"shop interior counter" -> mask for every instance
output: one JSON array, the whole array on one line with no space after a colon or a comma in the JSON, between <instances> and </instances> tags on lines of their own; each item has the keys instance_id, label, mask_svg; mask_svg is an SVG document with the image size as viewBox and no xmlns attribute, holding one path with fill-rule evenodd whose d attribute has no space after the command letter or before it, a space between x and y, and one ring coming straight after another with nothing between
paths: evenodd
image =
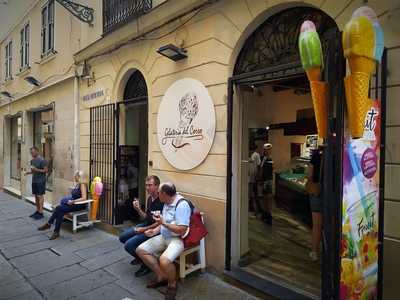
<instances>
[{"instance_id":1,"label":"shop interior counter","mask_svg":"<svg viewBox=\"0 0 400 300\"><path fill-rule=\"evenodd\" d=\"M308 194L305 188L306 181L305 166L298 166L295 168L275 173L275 198L277 206L288 211L293 215L299 218L307 224L311 225L312 221Z\"/></svg>"}]
</instances>

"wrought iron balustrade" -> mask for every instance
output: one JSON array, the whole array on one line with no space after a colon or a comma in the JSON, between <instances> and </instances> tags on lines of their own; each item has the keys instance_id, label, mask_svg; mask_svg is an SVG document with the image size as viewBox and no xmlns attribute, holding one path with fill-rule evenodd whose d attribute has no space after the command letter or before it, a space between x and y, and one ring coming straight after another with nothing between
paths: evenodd
<instances>
[{"instance_id":1,"label":"wrought iron balustrade","mask_svg":"<svg viewBox=\"0 0 400 300\"><path fill-rule=\"evenodd\" d=\"M108 33L122 26L132 20L148 12L152 9L152 0L103 0L103 34Z\"/></svg>"}]
</instances>

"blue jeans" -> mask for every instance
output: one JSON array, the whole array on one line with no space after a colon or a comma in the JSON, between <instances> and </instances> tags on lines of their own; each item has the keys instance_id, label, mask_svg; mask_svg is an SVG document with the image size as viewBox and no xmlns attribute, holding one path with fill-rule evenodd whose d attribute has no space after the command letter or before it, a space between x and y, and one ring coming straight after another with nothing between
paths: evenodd
<instances>
[{"instance_id":1,"label":"blue jeans","mask_svg":"<svg viewBox=\"0 0 400 300\"><path fill-rule=\"evenodd\" d=\"M64 215L71 212L82 210L86 208L86 204L72 205L61 204L57 206L49 220L48 219L48 224L53 224L55 220L55 227L54 232L58 232L60 231L61 223L62 225Z\"/></svg>"},{"instance_id":2,"label":"blue jeans","mask_svg":"<svg viewBox=\"0 0 400 300\"><path fill-rule=\"evenodd\" d=\"M136 228L133 227L126 229L119 237L120 242L124 244L124 247L127 252L131 255L137 258L138 258L135 252L137 247L142 243L148 240L150 238L145 235L146 234L140 233L136 233L135 229ZM145 227L145 224L139 224L135 227Z\"/></svg>"}]
</instances>

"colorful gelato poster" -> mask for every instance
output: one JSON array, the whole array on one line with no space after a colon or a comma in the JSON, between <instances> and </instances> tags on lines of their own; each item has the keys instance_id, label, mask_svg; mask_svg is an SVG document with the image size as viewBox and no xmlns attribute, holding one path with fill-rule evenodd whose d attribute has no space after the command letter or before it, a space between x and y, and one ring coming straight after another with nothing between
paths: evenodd
<instances>
[{"instance_id":1,"label":"colorful gelato poster","mask_svg":"<svg viewBox=\"0 0 400 300\"><path fill-rule=\"evenodd\" d=\"M351 139L349 132L346 133L343 149L343 199L341 252L340 300L348 299L352 300L359 299L366 300L377 299L378 261L378 224L379 184L380 130L380 101L374 101L366 116L363 138L357 139Z\"/></svg>"}]
</instances>

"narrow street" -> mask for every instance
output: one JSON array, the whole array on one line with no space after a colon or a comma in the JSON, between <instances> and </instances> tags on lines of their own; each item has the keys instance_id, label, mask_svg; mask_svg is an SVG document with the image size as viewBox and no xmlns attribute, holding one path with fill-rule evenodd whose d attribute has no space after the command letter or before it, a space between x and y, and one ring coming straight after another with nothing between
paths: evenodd
<instances>
[{"instance_id":1,"label":"narrow street","mask_svg":"<svg viewBox=\"0 0 400 300\"><path fill-rule=\"evenodd\" d=\"M40 232L36 229L44 220L36 221L28 217L35 209L32 205L4 193L0 193L0 299L16 299L20 300L53 299L61 300L68 299L108 299L129 299L152 300L163 299L162 290L154 290L146 289L145 284L150 278L135 278L134 273L137 267L129 265L131 258L126 253L116 237L97 229L83 230L75 234L70 231L70 224L65 223L60 238L54 241L48 241L51 231ZM215 276L208 273L203 274L198 273L185 279L184 283L180 283L177 299L223 299L238 300L255 298L236 288L227 284ZM49 218L49 213L45 212L45 220Z\"/></svg>"}]
</instances>

